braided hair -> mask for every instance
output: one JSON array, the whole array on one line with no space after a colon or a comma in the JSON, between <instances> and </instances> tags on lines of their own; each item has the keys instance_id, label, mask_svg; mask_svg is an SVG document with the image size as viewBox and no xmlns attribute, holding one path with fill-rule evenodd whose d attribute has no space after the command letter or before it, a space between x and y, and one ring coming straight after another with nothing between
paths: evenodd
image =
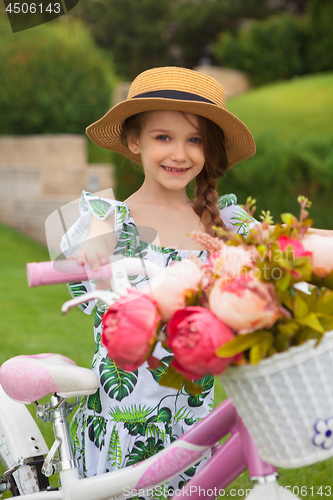
<instances>
[{"instance_id":1,"label":"braided hair","mask_svg":"<svg viewBox=\"0 0 333 500\"><path fill-rule=\"evenodd\" d=\"M219 197L216 188L216 180L224 174L228 168L228 162L224 145L224 135L221 128L213 122L205 118L198 116L200 130L203 143L205 158L205 164L203 170L196 176L196 197L193 208L195 213L199 216L201 221L205 228L206 233L215 236L215 232L211 226L223 227L224 225L220 216L220 212L217 204Z\"/></svg>"}]
</instances>

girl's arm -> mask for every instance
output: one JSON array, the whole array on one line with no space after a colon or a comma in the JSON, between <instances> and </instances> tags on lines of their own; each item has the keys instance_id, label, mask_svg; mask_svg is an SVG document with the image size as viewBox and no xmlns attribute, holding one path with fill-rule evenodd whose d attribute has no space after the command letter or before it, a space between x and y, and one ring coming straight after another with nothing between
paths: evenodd
<instances>
[{"instance_id":1,"label":"girl's arm","mask_svg":"<svg viewBox=\"0 0 333 500\"><path fill-rule=\"evenodd\" d=\"M318 229L316 228L311 227L309 230L309 235L314 234L325 237L333 237L333 230ZM258 229L261 224L262 223L259 223L252 228L254 229ZM271 224L270 229L274 229L275 226ZM285 226L285 224L282 224L282 226Z\"/></svg>"},{"instance_id":2,"label":"girl's arm","mask_svg":"<svg viewBox=\"0 0 333 500\"><path fill-rule=\"evenodd\" d=\"M321 236L328 237L333 237L333 230L328 230L322 229L312 228L308 231L311 233L313 233Z\"/></svg>"}]
</instances>

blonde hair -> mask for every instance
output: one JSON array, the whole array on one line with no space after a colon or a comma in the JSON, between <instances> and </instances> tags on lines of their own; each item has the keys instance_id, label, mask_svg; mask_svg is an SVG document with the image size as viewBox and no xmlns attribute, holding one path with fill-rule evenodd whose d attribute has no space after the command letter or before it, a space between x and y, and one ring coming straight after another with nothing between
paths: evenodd
<instances>
[{"instance_id":1,"label":"blonde hair","mask_svg":"<svg viewBox=\"0 0 333 500\"><path fill-rule=\"evenodd\" d=\"M196 190L193 208L194 212L200 217L200 220L205 228L206 233L215 236L215 232L211 226L224 227L218 206L218 194L216 190L216 180L223 175L228 168L228 162L224 145L224 135L222 129L212 121L201 116L197 116L204 149L205 161L204 167L200 173L196 176ZM138 136L140 135L142 128L151 112L149 111L134 115L126 119L122 126L121 140L122 144L128 147L127 136L132 133Z\"/></svg>"}]
</instances>

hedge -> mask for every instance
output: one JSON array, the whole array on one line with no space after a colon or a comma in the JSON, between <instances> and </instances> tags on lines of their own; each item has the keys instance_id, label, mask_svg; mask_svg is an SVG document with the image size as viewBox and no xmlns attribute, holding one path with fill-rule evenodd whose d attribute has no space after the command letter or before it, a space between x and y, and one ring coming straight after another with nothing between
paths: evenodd
<instances>
[{"instance_id":1,"label":"hedge","mask_svg":"<svg viewBox=\"0 0 333 500\"><path fill-rule=\"evenodd\" d=\"M18 33L8 38L0 47L0 134L85 133L85 127L100 117L109 109L115 80L109 61L96 46L90 34L78 19L49 23L47 32L36 29Z\"/></svg>"},{"instance_id":2,"label":"hedge","mask_svg":"<svg viewBox=\"0 0 333 500\"><path fill-rule=\"evenodd\" d=\"M219 193L236 193L239 203L245 203L246 197L251 196L257 200L257 209L255 216L259 219L261 210L270 210L276 222L280 222L280 214L284 212L291 212L298 215L299 206L296 199L299 194L307 196L312 203L310 214L314 221L314 227L333 229L332 210L333 158L333 136L326 138L314 135L310 138L295 140L288 142L281 142L273 134L268 133L256 138L257 152L254 157L232 168L219 181Z\"/></svg>"},{"instance_id":3,"label":"hedge","mask_svg":"<svg viewBox=\"0 0 333 500\"><path fill-rule=\"evenodd\" d=\"M222 33L214 46L214 54L223 66L245 71L250 77L252 84L259 85L282 79L287 79L303 73L303 61L301 56L303 49L302 43L307 39L307 24L288 14L273 16L265 20L252 21L248 30L240 30L236 36L230 33Z\"/></svg>"},{"instance_id":4,"label":"hedge","mask_svg":"<svg viewBox=\"0 0 333 500\"><path fill-rule=\"evenodd\" d=\"M248 29L239 30L236 35L228 32L222 33L212 47L215 56L222 66L233 68L244 71L248 74L253 85L261 85L278 80L287 79L300 75L333 70L333 32L332 28L333 2L329 0L310 0L307 14L303 17L297 17L285 13L272 16L264 20L255 20L251 21Z\"/></svg>"}]
</instances>

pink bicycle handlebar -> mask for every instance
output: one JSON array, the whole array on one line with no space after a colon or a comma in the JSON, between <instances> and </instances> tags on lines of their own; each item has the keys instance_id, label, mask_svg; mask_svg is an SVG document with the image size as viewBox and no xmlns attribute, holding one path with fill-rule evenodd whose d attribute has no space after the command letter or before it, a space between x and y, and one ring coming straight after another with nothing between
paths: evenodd
<instances>
[{"instance_id":1,"label":"pink bicycle handlebar","mask_svg":"<svg viewBox=\"0 0 333 500\"><path fill-rule=\"evenodd\" d=\"M29 287L35 287L45 285L72 283L88 280L106 280L111 278L111 265L109 264L102 266L97 269L88 269L87 267L80 265L73 259L66 260L28 263L26 267L27 279Z\"/></svg>"}]
</instances>

